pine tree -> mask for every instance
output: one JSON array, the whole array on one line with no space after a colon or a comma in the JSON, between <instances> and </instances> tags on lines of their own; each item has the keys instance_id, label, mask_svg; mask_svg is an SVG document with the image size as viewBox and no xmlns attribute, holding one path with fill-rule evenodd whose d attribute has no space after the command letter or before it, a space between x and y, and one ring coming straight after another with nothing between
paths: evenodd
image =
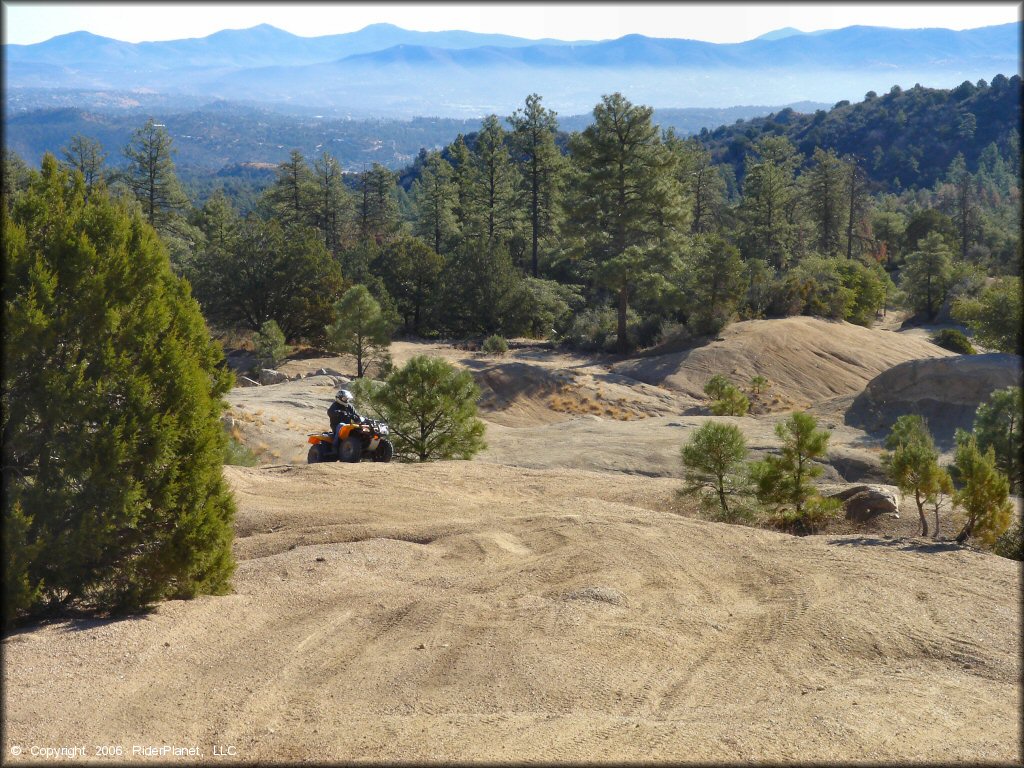
<instances>
[{"instance_id":1,"label":"pine tree","mask_svg":"<svg viewBox=\"0 0 1024 768\"><path fill-rule=\"evenodd\" d=\"M691 232L695 234L712 232L721 226L722 213L725 206L725 181L718 166L713 163L711 154L694 136L680 141L671 129L666 138L666 144L677 156L677 176L685 192L686 199L692 200Z\"/></svg>"},{"instance_id":2,"label":"pine tree","mask_svg":"<svg viewBox=\"0 0 1024 768\"><path fill-rule=\"evenodd\" d=\"M910 307L915 311L924 313L929 321L934 321L945 298L949 287L951 272L950 254L938 232L931 232L919 244L920 249L908 255L901 277L901 288L906 296Z\"/></svg>"},{"instance_id":3,"label":"pine tree","mask_svg":"<svg viewBox=\"0 0 1024 768\"><path fill-rule=\"evenodd\" d=\"M462 240L479 236L481 232L480 223L474 216L475 212L473 204L473 189L476 182L476 167L473 161L473 156L466 143L463 135L459 134L449 148L449 161L453 169L452 181L455 188L455 203L453 211Z\"/></svg>"},{"instance_id":4,"label":"pine tree","mask_svg":"<svg viewBox=\"0 0 1024 768\"><path fill-rule=\"evenodd\" d=\"M748 157L748 167L743 186L743 196L740 206L740 214L744 222L741 237L745 257L761 259L776 270L786 269L793 256L796 225L792 213L798 200L795 172L799 159L793 147L785 137L767 137L758 142L755 149L756 159Z\"/></svg>"},{"instance_id":5,"label":"pine tree","mask_svg":"<svg viewBox=\"0 0 1024 768\"><path fill-rule=\"evenodd\" d=\"M232 379L185 282L174 275L157 234L139 214L129 213L98 188L86 199L83 179L61 170L54 156L47 154L27 193L17 196L4 221L4 287L3 432L4 530L19 541L17 553L5 548L5 579L13 578L18 603L5 605L5 618L72 606L121 611L135 610L161 599L225 591L233 568L231 547L234 506L220 469L225 437L218 420Z\"/></svg>"},{"instance_id":6,"label":"pine tree","mask_svg":"<svg viewBox=\"0 0 1024 768\"><path fill-rule=\"evenodd\" d=\"M378 363L385 359L390 340L391 328L378 303L364 285L355 285L344 294L334 307L334 321L326 330L327 341L332 351L354 356L357 364L357 378L362 378L370 363Z\"/></svg>"},{"instance_id":7,"label":"pine tree","mask_svg":"<svg viewBox=\"0 0 1024 768\"><path fill-rule=\"evenodd\" d=\"M688 295L692 309L689 322L694 332L701 334L717 333L729 322L746 288L744 266L737 248L716 235L701 235L696 237L691 251L686 260L690 281Z\"/></svg>"},{"instance_id":8,"label":"pine tree","mask_svg":"<svg viewBox=\"0 0 1024 768\"><path fill-rule=\"evenodd\" d=\"M103 169L107 156L98 140L77 134L71 138L67 147L62 149L65 165L73 170L82 173L85 183L87 194L98 184L103 181Z\"/></svg>"},{"instance_id":9,"label":"pine tree","mask_svg":"<svg viewBox=\"0 0 1024 768\"><path fill-rule=\"evenodd\" d=\"M866 175L856 157L846 156L843 161L846 167L846 256L848 260L854 259L855 243L859 245L862 253L871 243L870 228L868 224L870 200Z\"/></svg>"},{"instance_id":10,"label":"pine tree","mask_svg":"<svg viewBox=\"0 0 1024 768\"><path fill-rule=\"evenodd\" d=\"M177 177L173 161L173 142L165 127L149 119L145 125L134 132L132 141L125 147L124 154L129 163L123 177L142 207L147 220L162 236L174 231L174 227L189 204Z\"/></svg>"},{"instance_id":11,"label":"pine tree","mask_svg":"<svg viewBox=\"0 0 1024 768\"><path fill-rule=\"evenodd\" d=\"M239 217L231 201L225 194L223 189L217 189L208 199L199 213L199 227L205 237L206 247L226 251L232 246L238 234L240 223Z\"/></svg>"},{"instance_id":12,"label":"pine tree","mask_svg":"<svg viewBox=\"0 0 1024 768\"><path fill-rule=\"evenodd\" d=\"M832 499L824 499L819 496L811 481L825 471L817 462L826 458L830 432L817 429L817 421L808 413L796 412L786 421L777 423L775 433L783 443L781 454L768 456L750 467L759 501L775 509L782 527L800 534L813 533L838 509L839 503Z\"/></svg>"},{"instance_id":13,"label":"pine tree","mask_svg":"<svg viewBox=\"0 0 1024 768\"><path fill-rule=\"evenodd\" d=\"M925 511L925 504L936 500L937 495L949 489L951 484L948 472L938 466L939 454L924 419L916 413L899 417L886 440L886 447L890 450L883 458L883 463L891 480L905 493L913 493L921 524L921 536L928 536L928 523ZM936 504L936 520L934 536L938 537L938 507Z\"/></svg>"},{"instance_id":14,"label":"pine tree","mask_svg":"<svg viewBox=\"0 0 1024 768\"><path fill-rule=\"evenodd\" d=\"M995 451L991 445L984 454L979 450L976 437L959 429L956 436L957 447L954 461L962 488L954 496L954 503L965 511L967 519L955 541L962 544L973 536L985 545L991 546L1009 527L1013 517L1013 505L1009 498L1009 484L1007 478L996 469Z\"/></svg>"},{"instance_id":15,"label":"pine tree","mask_svg":"<svg viewBox=\"0 0 1024 768\"><path fill-rule=\"evenodd\" d=\"M485 118L477 138L473 159L476 169L471 195L474 214L482 223L482 233L485 243L489 247L498 242L507 243L516 233L520 224L519 194L520 182L519 172L513 164L506 142L506 135L497 116L492 114Z\"/></svg>"},{"instance_id":16,"label":"pine tree","mask_svg":"<svg viewBox=\"0 0 1024 768\"><path fill-rule=\"evenodd\" d=\"M959 152L951 163L947 173L947 179L954 189L952 218L956 228L958 241L960 248L960 258L966 262L970 245L975 238L979 223L980 212L977 205L974 177L968 172L963 154Z\"/></svg>"},{"instance_id":17,"label":"pine tree","mask_svg":"<svg viewBox=\"0 0 1024 768\"><path fill-rule=\"evenodd\" d=\"M316 181L302 153L298 150L292 150L288 160L278 164L276 180L265 192L264 199L273 214L284 227L303 226L314 223L317 193L316 188Z\"/></svg>"},{"instance_id":18,"label":"pine tree","mask_svg":"<svg viewBox=\"0 0 1024 768\"><path fill-rule=\"evenodd\" d=\"M960 297L954 301L952 314L955 319L966 324L974 334L978 342L996 351L1013 354L1024 354L1024 323L1022 319L1022 284L1019 277L1003 277L995 280L984 288L977 297Z\"/></svg>"},{"instance_id":19,"label":"pine tree","mask_svg":"<svg viewBox=\"0 0 1024 768\"><path fill-rule=\"evenodd\" d=\"M683 493L705 497L703 491L710 486L715 492L717 498L707 500L711 503L717 502L720 509L719 517L723 520L731 521L744 516L736 507L729 508L728 497L738 492L744 486L741 468L747 454L747 446L742 433L736 426L712 421L701 426L681 449L681 455L688 483Z\"/></svg>"},{"instance_id":20,"label":"pine tree","mask_svg":"<svg viewBox=\"0 0 1024 768\"><path fill-rule=\"evenodd\" d=\"M1024 447L1024 395L1020 386L1012 386L992 393L987 402L980 405L977 410L973 431L977 438L979 450L985 451L990 447L995 451L997 468L1008 477L1011 490L1020 489L1022 481L1022 459Z\"/></svg>"},{"instance_id":21,"label":"pine tree","mask_svg":"<svg viewBox=\"0 0 1024 768\"><path fill-rule=\"evenodd\" d=\"M275 368L284 360L288 353L285 337L277 323L273 320L269 320L262 324L254 340L255 351L259 366L265 368Z\"/></svg>"},{"instance_id":22,"label":"pine tree","mask_svg":"<svg viewBox=\"0 0 1024 768\"><path fill-rule=\"evenodd\" d=\"M457 188L453 180L454 173L452 167L439 153L435 152L428 155L423 165L421 176L412 186L412 192L416 214L414 232L431 243L435 252L441 254L446 252L459 232L454 210L458 205Z\"/></svg>"},{"instance_id":23,"label":"pine tree","mask_svg":"<svg viewBox=\"0 0 1024 768\"><path fill-rule=\"evenodd\" d=\"M836 256L840 250L841 234L844 227L845 203L848 171L833 149L825 150L819 147L815 149L810 170L800 177L806 186L805 194L806 204L816 228L816 246L819 253L826 256Z\"/></svg>"},{"instance_id":24,"label":"pine tree","mask_svg":"<svg viewBox=\"0 0 1024 768\"><path fill-rule=\"evenodd\" d=\"M360 242L371 242L381 245L395 235L399 227L398 210L396 196L396 174L378 163L374 163L371 169L360 174L356 205L356 213Z\"/></svg>"},{"instance_id":25,"label":"pine tree","mask_svg":"<svg viewBox=\"0 0 1024 768\"><path fill-rule=\"evenodd\" d=\"M323 237L328 252L337 257L346 243L346 229L353 216L353 203L351 197L342 180L342 171L336 159L325 151L314 163L313 172L316 184L316 193L315 202L312 206L313 218Z\"/></svg>"},{"instance_id":26,"label":"pine tree","mask_svg":"<svg viewBox=\"0 0 1024 768\"><path fill-rule=\"evenodd\" d=\"M592 264L591 279L598 288L610 291L617 299L617 350L624 353L628 348L627 314L631 298L643 288L652 293L666 288L671 277L678 272L678 238L689 229L688 213L675 172L675 156L662 144L657 126L652 123L652 108L633 105L619 93L604 97L594 110L594 122L570 141L572 161L579 173L569 205L568 227L579 243L579 257Z\"/></svg>"},{"instance_id":27,"label":"pine tree","mask_svg":"<svg viewBox=\"0 0 1024 768\"><path fill-rule=\"evenodd\" d=\"M555 234L557 223L564 161L555 143L555 135L558 129L557 113L542 107L540 95L532 94L526 98L525 107L515 111L509 120L513 128L512 142L517 155L516 161L522 178L527 217L530 228L531 273L534 278L539 277L539 257L541 242Z\"/></svg>"},{"instance_id":28,"label":"pine tree","mask_svg":"<svg viewBox=\"0 0 1024 768\"><path fill-rule=\"evenodd\" d=\"M294 226L286 233L276 219L266 223L253 215L239 223L237 234L225 249L207 247L197 258L191 275L196 295L210 321L227 328L245 327L257 332L267 320L275 319L288 340L306 339L312 341L322 338L324 323L342 289L342 274L338 262L327 252L319 232L311 227Z\"/></svg>"},{"instance_id":29,"label":"pine tree","mask_svg":"<svg viewBox=\"0 0 1024 768\"><path fill-rule=\"evenodd\" d=\"M433 460L468 459L486 447L484 440L485 425L477 416L477 402L480 392L470 371L455 369L449 362L437 357L416 356L390 375L383 384L362 380L358 382L355 394L362 400L368 402L371 409L388 423L397 456L422 462Z\"/></svg>"}]
</instances>

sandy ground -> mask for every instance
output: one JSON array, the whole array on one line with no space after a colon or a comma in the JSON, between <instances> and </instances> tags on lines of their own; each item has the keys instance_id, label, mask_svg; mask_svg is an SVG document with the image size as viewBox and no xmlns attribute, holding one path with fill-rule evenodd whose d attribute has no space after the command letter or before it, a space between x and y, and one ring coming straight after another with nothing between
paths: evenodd
<instances>
[{"instance_id":1,"label":"sandy ground","mask_svg":"<svg viewBox=\"0 0 1024 768\"><path fill-rule=\"evenodd\" d=\"M680 483L679 446L706 417L687 393L611 373L605 360L526 349L499 360L437 346L449 359L478 373L489 447L476 461L425 464L304 465L304 432L319 430L336 381L326 376L230 393L234 425L264 460L259 467L225 469L238 501L235 590L230 595L164 603L147 615L119 621L77 620L24 628L4 638L4 757L11 762L35 761L30 748L85 747L85 759L97 759L96 746L121 746L122 759L157 760L132 748L169 746L202 750L190 761L259 761L494 762L693 761L1009 763L1020 760L1021 573L1019 564L986 553L914 537L915 512L866 533L841 527L807 538L692 519L675 495ZM870 454L878 447L840 420L848 394L813 402L837 449ZM755 452L773 447L772 426L784 413L737 419ZM347 374L346 360L289 362L298 374L327 365ZM431 349L431 345L396 345L395 358Z\"/></svg>"}]
</instances>

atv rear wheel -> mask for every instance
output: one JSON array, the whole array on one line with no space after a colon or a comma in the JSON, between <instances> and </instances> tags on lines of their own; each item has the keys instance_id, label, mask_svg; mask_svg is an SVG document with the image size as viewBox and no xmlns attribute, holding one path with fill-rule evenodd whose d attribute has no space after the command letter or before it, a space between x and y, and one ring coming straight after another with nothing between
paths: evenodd
<instances>
[{"instance_id":1,"label":"atv rear wheel","mask_svg":"<svg viewBox=\"0 0 1024 768\"><path fill-rule=\"evenodd\" d=\"M378 462L390 462L393 456L394 452L393 444L387 439L381 439L380 442L373 455L373 461Z\"/></svg>"},{"instance_id":2,"label":"atv rear wheel","mask_svg":"<svg viewBox=\"0 0 1024 768\"><path fill-rule=\"evenodd\" d=\"M339 457L340 461L351 463L357 463L360 461L362 452L362 443L358 437L351 436L342 441L339 451Z\"/></svg>"},{"instance_id":3,"label":"atv rear wheel","mask_svg":"<svg viewBox=\"0 0 1024 768\"><path fill-rule=\"evenodd\" d=\"M316 463L321 463L326 460L324 455L325 451L321 444L315 444L311 446L307 455L307 463L311 464Z\"/></svg>"}]
</instances>

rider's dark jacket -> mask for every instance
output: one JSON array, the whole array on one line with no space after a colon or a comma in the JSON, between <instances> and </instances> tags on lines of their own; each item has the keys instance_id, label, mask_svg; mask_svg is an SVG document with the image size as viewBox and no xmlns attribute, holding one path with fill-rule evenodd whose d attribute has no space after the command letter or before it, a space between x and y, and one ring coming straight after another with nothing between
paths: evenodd
<instances>
[{"instance_id":1,"label":"rider's dark jacket","mask_svg":"<svg viewBox=\"0 0 1024 768\"><path fill-rule=\"evenodd\" d=\"M357 423L361 420L361 416L354 409L351 404L341 404L336 401L331 404L327 410L329 415L332 434L336 432L339 424L346 423Z\"/></svg>"}]
</instances>

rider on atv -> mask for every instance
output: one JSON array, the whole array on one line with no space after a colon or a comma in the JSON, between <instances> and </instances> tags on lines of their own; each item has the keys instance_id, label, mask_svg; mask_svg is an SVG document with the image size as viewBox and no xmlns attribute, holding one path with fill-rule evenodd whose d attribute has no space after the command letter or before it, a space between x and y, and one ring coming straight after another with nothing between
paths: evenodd
<instances>
[{"instance_id":1,"label":"rider on atv","mask_svg":"<svg viewBox=\"0 0 1024 768\"><path fill-rule=\"evenodd\" d=\"M333 403L327 408L330 421L331 433L336 434L339 425L343 423L360 423L362 420L362 416L356 412L352 404L355 399L349 390L341 389L337 392Z\"/></svg>"}]
</instances>

